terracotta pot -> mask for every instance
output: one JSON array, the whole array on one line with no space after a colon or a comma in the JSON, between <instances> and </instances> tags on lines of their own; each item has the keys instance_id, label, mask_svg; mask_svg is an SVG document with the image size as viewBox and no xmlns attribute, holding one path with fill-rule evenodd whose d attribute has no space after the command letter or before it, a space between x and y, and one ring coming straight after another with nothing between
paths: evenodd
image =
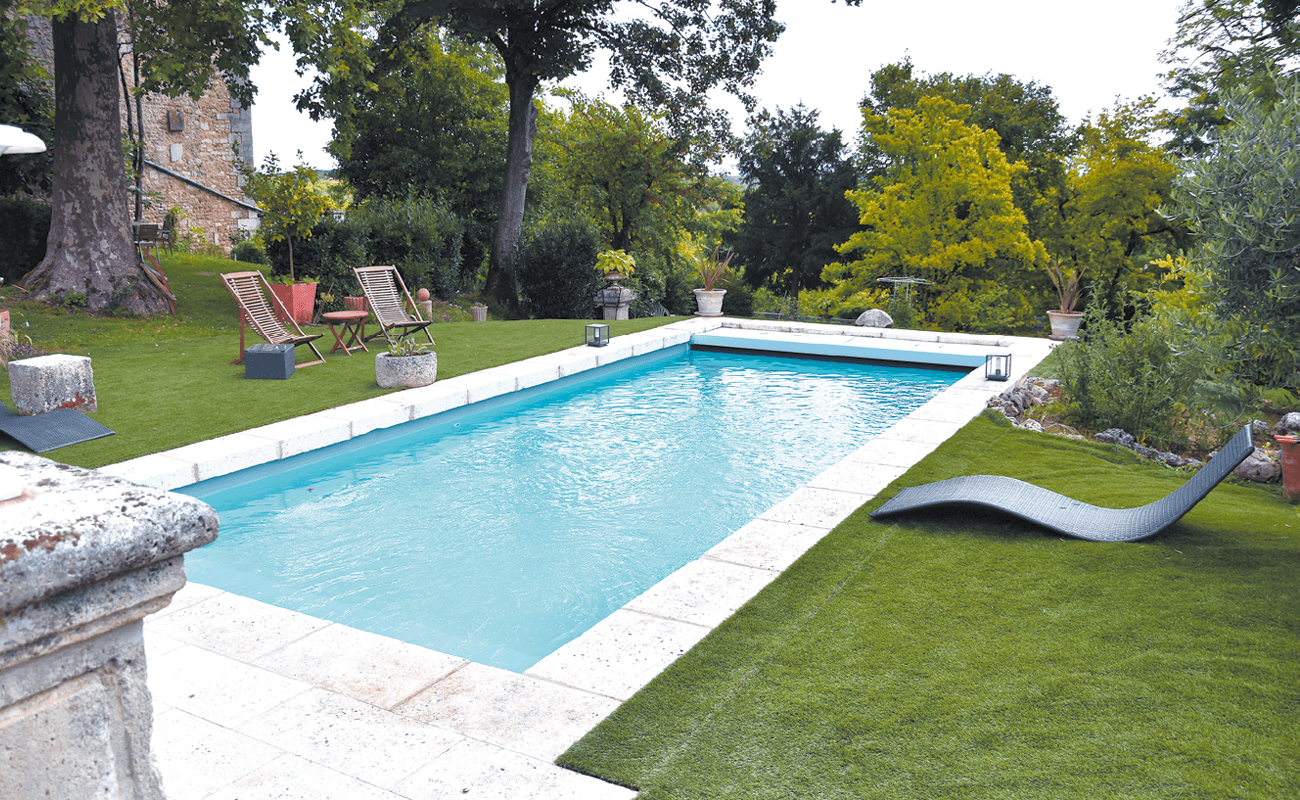
<instances>
[{"instance_id":1,"label":"terracotta pot","mask_svg":"<svg viewBox=\"0 0 1300 800\"><path fill-rule=\"evenodd\" d=\"M470 308L471 317L472 321L479 322L486 321L487 317L488 307L481 305L472 305Z\"/></svg>"},{"instance_id":2,"label":"terracotta pot","mask_svg":"<svg viewBox=\"0 0 1300 800\"><path fill-rule=\"evenodd\" d=\"M1049 338L1058 341L1078 338L1077 332L1084 315L1082 312L1072 312L1048 311L1047 314L1051 323L1052 332Z\"/></svg>"},{"instance_id":3,"label":"terracotta pot","mask_svg":"<svg viewBox=\"0 0 1300 800\"><path fill-rule=\"evenodd\" d=\"M727 290L717 290L695 289L693 291L696 297L698 309L697 316L722 316L722 309L723 297Z\"/></svg>"},{"instance_id":4,"label":"terracotta pot","mask_svg":"<svg viewBox=\"0 0 1300 800\"><path fill-rule=\"evenodd\" d=\"M274 310L277 317L285 322L279 307L281 305L288 310L290 316L294 322L301 324L310 322L312 318L317 287L318 283L296 283L291 285L275 284L269 284L272 292L279 301Z\"/></svg>"},{"instance_id":5,"label":"terracotta pot","mask_svg":"<svg viewBox=\"0 0 1300 800\"><path fill-rule=\"evenodd\" d=\"M1300 502L1300 443L1295 436L1274 436L1275 440L1281 447L1281 457L1282 479L1284 494L1289 502L1295 503Z\"/></svg>"},{"instance_id":6,"label":"terracotta pot","mask_svg":"<svg viewBox=\"0 0 1300 800\"><path fill-rule=\"evenodd\" d=\"M429 351L418 355L404 356L394 356L385 352L376 353L376 381L381 388L407 387L412 388L431 384L436 381L437 367L437 357L435 352Z\"/></svg>"}]
</instances>

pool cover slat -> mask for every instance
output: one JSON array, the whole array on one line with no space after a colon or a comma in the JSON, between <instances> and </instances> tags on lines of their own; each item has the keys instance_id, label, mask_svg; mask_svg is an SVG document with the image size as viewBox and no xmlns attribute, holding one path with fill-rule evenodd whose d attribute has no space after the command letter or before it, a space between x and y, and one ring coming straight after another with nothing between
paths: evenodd
<instances>
[{"instance_id":1,"label":"pool cover slat","mask_svg":"<svg viewBox=\"0 0 1300 800\"><path fill-rule=\"evenodd\" d=\"M39 453L112 435L114 431L74 409L64 408L29 416L15 415L0 401L0 430L32 451Z\"/></svg>"}]
</instances>

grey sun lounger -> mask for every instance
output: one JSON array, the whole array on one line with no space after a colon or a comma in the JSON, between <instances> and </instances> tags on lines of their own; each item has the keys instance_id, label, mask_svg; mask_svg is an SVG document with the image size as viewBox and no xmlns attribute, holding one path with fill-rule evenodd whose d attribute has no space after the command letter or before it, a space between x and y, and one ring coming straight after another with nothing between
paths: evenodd
<instances>
[{"instance_id":1,"label":"grey sun lounger","mask_svg":"<svg viewBox=\"0 0 1300 800\"><path fill-rule=\"evenodd\" d=\"M1137 508L1116 509L1093 506L1013 478L982 475L960 477L904 489L870 515L874 518L947 506L979 507L1003 512L1071 537L1100 542L1131 542L1150 537L1176 522L1197 504L1254 451L1250 425L1241 430L1223 449L1182 486L1162 499Z\"/></svg>"},{"instance_id":2,"label":"grey sun lounger","mask_svg":"<svg viewBox=\"0 0 1300 800\"><path fill-rule=\"evenodd\" d=\"M76 410L69 408L61 408L38 414L23 416L14 414L0 401L0 430L33 452L39 453L111 435L114 431Z\"/></svg>"}]
</instances>

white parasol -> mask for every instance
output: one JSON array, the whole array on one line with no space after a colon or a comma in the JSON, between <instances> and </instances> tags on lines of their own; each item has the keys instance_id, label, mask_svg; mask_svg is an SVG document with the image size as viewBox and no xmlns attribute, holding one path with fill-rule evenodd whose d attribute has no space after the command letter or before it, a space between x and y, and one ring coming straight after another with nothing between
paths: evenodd
<instances>
[{"instance_id":1,"label":"white parasol","mask_svg":"<svg viewBox=\"0 0 1300 800\"><path fill-rule=\"evenodd\" d=\"M22 154L43 152L46 148L45 144L39 137L21 130L15 126L0 124L0 154Z\"/></svg>"}]
</instances>

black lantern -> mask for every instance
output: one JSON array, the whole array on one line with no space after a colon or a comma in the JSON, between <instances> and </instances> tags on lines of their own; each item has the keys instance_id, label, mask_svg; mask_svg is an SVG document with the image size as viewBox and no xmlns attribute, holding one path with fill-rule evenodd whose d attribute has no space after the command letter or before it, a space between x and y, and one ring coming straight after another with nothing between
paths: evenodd
<instances>
[{"instance_id":1,"label":"black lantern","mask_svg":"<svg viewBox=\"0 0 1300 800\"><path fill-rule=\"evenodd\" d=\"M605 324L588 324L586 327L586 342L587 346L604 347L609 343L609 325Z\"/></svg>"},{"instance_id":2,"label":"black lantern","mask_svg":"<svg viewBox=\"0 0 1300 800\"><path fill-rule=\"evenodd\" d=\"M1009 354L991 354L986 356L985 371L985 380L1006 381L1009 379L1011 368L1011 355Z\"/></svg>"}]
</instances>

